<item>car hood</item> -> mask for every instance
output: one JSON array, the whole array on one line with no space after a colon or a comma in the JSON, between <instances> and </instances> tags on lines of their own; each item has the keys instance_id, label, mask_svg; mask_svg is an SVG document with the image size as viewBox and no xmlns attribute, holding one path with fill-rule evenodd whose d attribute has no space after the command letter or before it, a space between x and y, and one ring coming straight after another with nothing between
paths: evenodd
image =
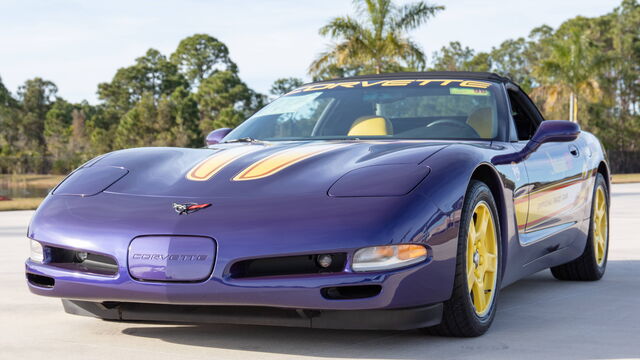
<instances>
[{"instance_id":1,"label":"car hood","mask_svg":"<svg viewBox=\"0 0 640 360\"><path fill-rule=\"evenodd\" d=\"M325 193L342 176L357 169L370 168L363 176L375 176L378 171L385 174L389 182L397 180L388 173L398 170L391 165L405 164L409 167L416 166L449 144L445 142L409 141L293 141L289 142L271 142L220 144L203 149L169 148L138 148L113 152L91 163L74 175L77 183L99 182L106 193L187 198L281 196L285 194L296 194ZM108 171L96 171L108 167L116 168L111 175ZM397 176L399 182L403 176ZM87 169L92 169L92 174Z\"/></svg>"}]
</instances>

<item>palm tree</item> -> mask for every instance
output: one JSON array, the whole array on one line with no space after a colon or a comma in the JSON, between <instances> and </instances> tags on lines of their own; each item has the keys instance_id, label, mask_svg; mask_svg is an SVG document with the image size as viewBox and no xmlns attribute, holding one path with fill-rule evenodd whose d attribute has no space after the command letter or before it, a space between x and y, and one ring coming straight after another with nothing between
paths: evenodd
<instances>
[{"instance_id":1,"label":"palm tree","mask_svg":"<svg viewBox=\"0 0 640 360\"><path fill-rule=\"evenodd\" d=\"M402 6L395 5L392 0L353 0L356 7L357 17L343 16L334 18L326 25L319 29L319 33L323 36L328 36L338 42L333 44L313 62L309 68L309 73L316 78L320 77L324 74L336 74L336 68L342 68L358 73L380 73L386 71L402 70L407 67L424 68L425 62L425 55L417 44L407 37L406 33L417 28L438 12L444 9L444 6L428 5L424 0Z\"/></svg>"},{"instance_id":2,"label":"palm tree","mask_svg":"<svg viewBox=\"0 0 640 360\"><path fill-rule=\"evenodd\" d=\"M578 98L583 97L590 100L596 100L601 92L596 77L597 71L602 63L601 56L597 55L597 50L589 41L584 30L576 27L569 30L568 35L564 38L550 42L550 53L548 59L542 61L535 71L539 77L545 79L546 85L541 86L534 90L532 95L545 96L545 107L553 107L559 98L569 96L569 120L577 122L578 106Z\"/></svg>"}]
</instances>

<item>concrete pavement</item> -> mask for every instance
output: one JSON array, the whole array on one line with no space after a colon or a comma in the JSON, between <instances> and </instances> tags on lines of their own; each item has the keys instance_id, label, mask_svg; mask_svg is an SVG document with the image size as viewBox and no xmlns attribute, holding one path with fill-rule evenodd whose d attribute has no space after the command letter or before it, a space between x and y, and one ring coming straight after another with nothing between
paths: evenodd
<instances>
[{"instance_id":1,"label":"concrete pavement","mask_svg":"<svg viewBox=\"0 0 640 360\"><path fill-rule=\"evenodd\" d=\"M640 210L640 184L621 184L612 186L611 243L607 273L602 281L593 283L561 282L553 279L548 271L535 274L503 290L496 319L491 330L483 337L471 339L455 339L424 336L417 332L388 332L342 331L246 326L220 326L164 325L110 322L64 314L59 300L35 296L29 293L25 283L23 261L28 255L28 244L25 238L26 228L32 212L0 212L0 285L0 359L155 359L254 359L343 358L370 359L555 359L617 359L640 358Z\"/></svg>"}]
</instances>

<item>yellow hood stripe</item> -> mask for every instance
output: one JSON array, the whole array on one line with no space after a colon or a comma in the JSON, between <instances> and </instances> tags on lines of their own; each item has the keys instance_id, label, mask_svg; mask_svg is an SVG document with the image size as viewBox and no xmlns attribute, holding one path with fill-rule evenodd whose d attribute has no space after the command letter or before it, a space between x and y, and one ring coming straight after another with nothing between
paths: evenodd
<instances>
[{"instance_id":1,"label":"yellow hood stripe","mask_svg":"<svg viewBox=\"0 0 640 360\"><path fill-rule=\"evenodd\" d=\"M241 157L257 150L264 149L260 146L246 146L246 145L223 150L221 150L201 162L188 172L186 179L194 181L207 181L232 162Z\"/></svg>"},{"instance_id":2,"label":"yellow hood stripe","mask_svg":"<svg viewBox=\"0 0 640 360\"><path fill-rule=\"evenodd\" d=\"M324 144L320 145L312 145L297 147L280 151L265 158L253 164L241 172L232 179L235 181L240 181L260 179L270 176L286 168L311 157L348 145L349 144L335 144L331 145Z\"/></svg>"}]
</instances>

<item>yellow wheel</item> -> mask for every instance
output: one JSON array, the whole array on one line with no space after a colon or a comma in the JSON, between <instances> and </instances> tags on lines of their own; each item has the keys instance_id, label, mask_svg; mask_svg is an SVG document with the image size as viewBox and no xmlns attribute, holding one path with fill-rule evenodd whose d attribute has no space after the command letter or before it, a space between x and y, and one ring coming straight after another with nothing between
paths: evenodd
<instances>
[{"instance_id":1,"label":"yellow wheel","mask_svg":"<svg viewBox=\"0 0 640 360\"><path fill-rule=\"evenodd\" d=\"M495 223L493 215L485 201L480 201L476 205L468 227L466 259L467 279L467 287L475 311L478 316L485 316L491 307L496 292L497 274L498 271L497 266L498 246Z\"/></svg>"},{"instance_id":2,"label":"yellow wheel","mask_svg":"<svg viewBox=\"0 0 640 360\"><path fill-rule=\"evenodd\" d=\"M500 221L496 204L490 189L485 183L476 180L472 180L466 192L459 225L458 239L455 274L451 298L443 303L443 311L441 324L431 328L425 329L427 333L434 335L464 337L471 337L480 336L488 330L496 314L496 307L501 281L500 267L501 262Z\"/></svg>"},{"instance_id":3,"label":"yellow wheel","mask_svg":"<svg viewBox=\"0 0 640 360\"><path fill-rule=\"evenodd\" d=\"M603 176L597 173L593 192L591 214L587 236L586 244L583 252L579 257L574 260L564 264L552 267L551 271L554 277L560 280L583 281L592 281L599 280L604 274L606 268L609 240L609 201L607 184Z\"/></svg>"},{"instance_id":4,"label":"yellow wheel","mask_svg":"<svg viewBox=\"0 0 640 360\"><path fill-rule=\"evenodd\" d=\"M598 266L602 266L604 263L606 254L608 238L608 212L605 192L604 187L600 186L596 189L596 193L594 199L594 209L592 218L593 224L593 236L592 236L595 259Z\"/></svg>"}]
</instances>

